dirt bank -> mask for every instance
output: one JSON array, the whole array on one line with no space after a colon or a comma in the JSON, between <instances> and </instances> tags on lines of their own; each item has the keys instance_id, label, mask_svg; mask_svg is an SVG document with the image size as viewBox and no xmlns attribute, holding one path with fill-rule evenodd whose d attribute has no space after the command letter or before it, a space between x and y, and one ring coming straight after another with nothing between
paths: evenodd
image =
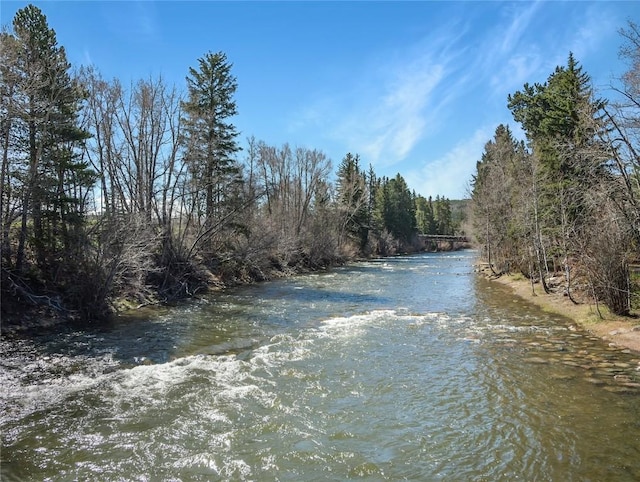
<instances>
[{"instance_id":1,"label":"dirt bank","mask_svg":"<svg viewBox=\"0 0 640 482\"><path fill-rule=\"evenodd\" d=\"M497 278L490 278L494 281L510 287L517 295L549 312L560 314L574 320L576 324L607 341L621 347L627 348L636 352L640 353L640 318L615 316L609 313L604 306L600 305L601 319L595 304L575 304L561 293L554 293L546 294L539 285L535 285L535 295L533 294L530 281L521 277L504 275Z\"/></svg>"}]
</instances>

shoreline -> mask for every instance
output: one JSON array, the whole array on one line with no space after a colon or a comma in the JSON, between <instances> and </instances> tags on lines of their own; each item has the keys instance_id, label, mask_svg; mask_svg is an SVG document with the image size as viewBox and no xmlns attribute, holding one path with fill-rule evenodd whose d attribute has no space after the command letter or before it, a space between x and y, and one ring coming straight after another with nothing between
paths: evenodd
<instances>
[{"instance_id":1,"label":"shoreline","mask_svg":"<svg viewBox=\"0 0 640 482\"><path fill-rule=\"evenodd\" d=\"M486 277L491 281L499 283L511 289L514 294L528 302L533 304L545 311L564 316L574 321L577 325L614 346L640 353L640 318L623 317L610 314L604 305L600 305L601 319L598 314L595 303L574 304L568 298L560 293L545 293L539 284L535 285L535 296L532 292L531 281L514 275L502 275L498 277Z\"/></svg>"},{"instance_id":2,"label":"shoreline","mask_svg":"<svg viewBox=\"0 0 640 482\"><path fill-rule=\"evenodd\" d=\"M163 309L178 303L188 302L197 299L204 294L209 296L237 287L265 283L280 279L289 278L309 273L325 271L356 262L368 260L374 257L347 257L340 259L336 259L322 266L312 267L301 265L272 267L262 278L234 277L225 281L221 279L220 273L210 272L209 281L200 293L177 298L169 302L160 300L142 304L123 298L113 300L112 305L117 307L106 319L87 322L54 310L50 307L28 305L16 298L7 299L3 298L0 304L0 337L23 335L38 330L53 330L67 326L96 326L109 322L118 317L134 317L143 309ZM424 252L442 252L457 251L461 249L440 249L436 251L421 250L421 251L390 254L379 258L388 258L396 256Z\"/></svg>"}]
</instances>

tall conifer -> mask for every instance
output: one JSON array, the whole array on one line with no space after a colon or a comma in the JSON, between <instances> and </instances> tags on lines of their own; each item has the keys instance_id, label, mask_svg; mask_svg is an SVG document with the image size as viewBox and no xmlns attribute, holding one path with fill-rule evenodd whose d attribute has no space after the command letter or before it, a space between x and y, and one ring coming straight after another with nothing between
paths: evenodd
<instances>
[{"instance_id":1,"label":"tall conifer","mask_svg":"<svg viewBox=\"0 0 640 482\"><path fill-rule=\"evenodd\" d=\"M231 73L232 66L223 52L214 53L210 52L198 60L198 68L190 68L187 78L188 98L182 105L184 113L184 129L185 161L192 176L194 190L197 194L197 201L207 229L212 228L225 216L238 190L239 176L240 171L234 155L240 148L237 142L238 131L230 119L238 113L234 97L237 87L236 77Z\"/></svg>"}]
</instances>

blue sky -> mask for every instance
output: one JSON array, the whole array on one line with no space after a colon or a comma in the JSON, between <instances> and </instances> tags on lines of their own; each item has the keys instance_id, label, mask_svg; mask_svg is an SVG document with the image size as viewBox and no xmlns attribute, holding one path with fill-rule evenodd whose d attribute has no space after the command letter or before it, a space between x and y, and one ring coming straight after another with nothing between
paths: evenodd
<instances>
[{"instance_id":1,"label":"blue sky","mask_svg":"<svg viewBox=\"0 0 640 482\"><path fill-rule=\"evenodd\" d=\"M543 82L557 65L563 65L572 50L602 97L610 98L609 84L626 68L617 55L622 40L617 32L629 19L640 23L640 2L300 2L50 1L33 3L42 9L74 66L94 64L106 78L118 77L124 84L159 74L183 90L188 68L209 51L225 51L239 83L236 98L239 113L235 120L242 144L251 135L270 144L322 149L337 165L347 152L359 154L365 167L372 163L377 174L392 177L399 172L413 189L426 196L439 194L454 199L465 197L475 164L499 123L509 123L516 134L522 136L506 106L506 97L527 83ZM1 1L0 21L8 27L16 11L28 2Z\"/></svg>"}]
</instances>

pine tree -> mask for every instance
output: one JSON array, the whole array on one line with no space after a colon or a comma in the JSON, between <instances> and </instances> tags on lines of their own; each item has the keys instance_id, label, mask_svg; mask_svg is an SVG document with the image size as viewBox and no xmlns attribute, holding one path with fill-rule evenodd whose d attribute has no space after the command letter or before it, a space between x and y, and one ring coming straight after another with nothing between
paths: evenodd
<instances>
[{"instance_id":1,"label":"pine tree","mask_svg":"<svg viewBox=\"0 0 640 482\"><path fill-rule=\"evenodd\" d=\"M359 163L359 156L347 153L340 165L337 172L337 188L338 204L341 215L342 223L342 229L351 237L356 240L361 252L367 244L369 228L369 216L368 207L369 195L367 191L367 185L365 173L361 171Z\"/></svg>"},{"instance_id":2,"label":"pine tree","mask_svg":"<svg viewBox=\"0 0 640 482\"><path fill-rule=\"evenodd\" d=\"M231 73L232 64L228 62L225 53L219 52L214 54L209 52L202 58L198 59L198 69L190 68L187 78L188 98L182 105L184 113L184 130L185 160L192 177L194 192L204 193L204 196L198 195L197 203L204 218L204 228L210 230L218 224L233 206L235 193L239 192L240 171L237 163L233 156L240 148L237 142L237 130L230 120L237 112L234 96L237 86L236 78Z\"/></svg>"},{"instance_id":3,"label":"pine tree","mask_svg":"<svg viewBox=\"0 0 640 482\"><path fill-rule=\"evenodd\" d=\"M403 242L409 243L416 232L415 203L411 193L403 177L398 173L395 178L390 180L385 187L387 190L386 208L384 210L384 215L385 225L388 231L396 238Z\"/></svg>"},{"instance_id":4,"label":"pine tree","mask_svg":"<svg viewBox=\"0 0 640 482\"><path fill-rule=\"evenodd\" d=\"M572 255L571 238L580 237L583 221L589 217L589 205L586 201L585 193L606 174L605 162L608 158L599 139L605 128L601 112L606 103L594 97L590 84L590 79L571 53L565 67L557 67L545 84L525 85L524 89L509 97L509 106L516 120L521 122L539 163L536 180L540 197L539 209L543 234L550 239L550 253L563 264Z\"/></svg>"},{"instance_id":5,"label":"pine tree","mask_svg":"<svg viewBox=\"0 0 640 482\"><path fill-rule=\"evenodd\" d=\"M625 290L627 281L625 255L618 249L613 251L604 247L616 244L617 223L602 213L611 212L611 204L620 203L615 198L619 183L608 164L616 150L606 145L607 129L604 119L605 101L594 97L589 78L571 53L565 66L557 67L544 84L525 85L523 90L509 97L509 106L516 120L522 124L532 150L528 171L530 202L521 197L522 204L530 204L530 222L521 224L520 238L534 240L529 251L535 253L539 275L545 289L544 275L548 270L565 272L565 293L573 300L571 290L574 273L587 272L592 291L604 299L614 312L621 313L628 309L619 294ZM602 241L609 235L613 238L610 244ZM599 225L610 225L604 232ZM510 232L510 239L517 239ZM508 178L515 178L509 173Z\"/></svg>"},{"instance_id":6,"label":"pine tree","mask_svg":"<svg viewBox=\"0 0 640 482\"><path fill-rule=\"evenodd\" d=\"M498 125L493 139L486 143L481 161L477 165L477 172L473 180L472 205L476 237L483 246L487 258L494 270L494 263L502 270L514 265L520 265L516 261L517 255L514 250L513 236L520 231L522 220L517 218L514 211L520 192L528 192L527 186L517 183L522 177L521 172L524 167L520 161L521 145L514 139L508 126Z\"/></svg>"},{"instance_id":7,"label":"pine tree","mask_svg":"<svg viewBox=\"0 0 640 482\"><path fill-rule=\"evenodd\" d=\"M436 225L434 216L433 205L431 197L427 199L419 195L414 195L415 200L416 218L416 227L419 233L426 235L431 235L436 234Z\"/></svg>"},{"instance_id":8,"label":"pine tree","mask_svg":"<svg viewBox=\"0 0 640 482\"><path fill-rule=\"evenodd\" d=\"M434 219L436 227L436 233L440 235L453 235L453 229L451 208L450 201L444 197L436 196L436 200L433 208L434 214Z\"/></svg>"},{"instance_id":9,"label":"pine tree","mask_svg":"<svg viewBox=\"0 0 640 482\"><path fill-rule=\"evenodd\" d=\"M544 85L537 84L532 87L526 84L523 91L509 96L509 107L512 111L515 119L521 123L533 148L541 163L540 175L545 179L540 188L546 190L546 214L558 225L563 222L578 222L584 206L581 194L605 172L602 158L588 158L583 155L587 150L592 151L604 129L601 112L605 105L603 100L594 98L589 77L570 53L566 67L557 67Z\"/></svg>"},{"instance_id":10,"label":"pine tree","mask_svg":"<svg viewBox=\"0 0 640 482\"><path fill-rule=\"evenodd\" d=\"M10 183L21 191L21 219L15 266L20 272L24 267L27 242L32 244L38 268L53 271L61 256L70 256L78 246L85 215L84 201L95 180L95 175L80 158L79 149L88 135L79 125L78 117L86 94L69 72L70 68L64 48L57 45L55 30L49 28L44 14L35 6L29 5L16 13L13 23L13 35L3 35L3 47L13 48L12 65L6 65L2 75L11 74L11 95L2 122L5 127L5 139L9 140L6 165L12 164L11 175L3 179L3 194Z\"/></svg>"}]
</instances>

